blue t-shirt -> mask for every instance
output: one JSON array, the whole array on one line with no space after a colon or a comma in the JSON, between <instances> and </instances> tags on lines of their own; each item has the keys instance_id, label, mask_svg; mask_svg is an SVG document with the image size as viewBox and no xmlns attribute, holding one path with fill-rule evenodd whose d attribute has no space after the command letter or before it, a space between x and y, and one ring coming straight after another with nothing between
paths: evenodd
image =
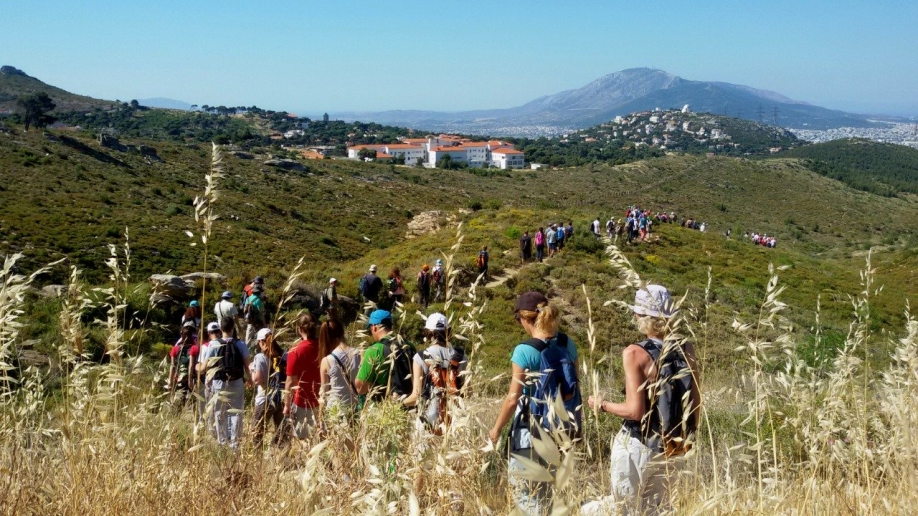
<instances>
[{"instance_id":1,"label":"blue t-shirt","mask_svg":"<svg viewBox=\"0 0 918 516\"><path fill-rule=\"evenodd\" d=\"M511 362L519 366L527 372L538 372L540 367L541 355L539 351L532 346L524 343L519 343L514 349L511 356ZM576 361L578 357L576 346L570 336L567 337L567 349L573 361ZM523 390L525 395L531 395L531 386L525 386Z\"/></svg>"}]
</instances>

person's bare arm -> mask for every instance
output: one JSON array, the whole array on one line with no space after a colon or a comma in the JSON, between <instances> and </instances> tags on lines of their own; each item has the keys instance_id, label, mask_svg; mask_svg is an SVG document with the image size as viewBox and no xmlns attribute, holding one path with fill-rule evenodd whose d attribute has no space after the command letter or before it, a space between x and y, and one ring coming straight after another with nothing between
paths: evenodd
<instances>
[{"instance_id":1,"label":"person's bare arm","mask_svg":"<svg viewBox=\"0 0 918 516\"><path fill-rule=\"evenodd\" d=\"M319 394L320 398L324 398L326 394L330 389L330 377L329 368L330 370L329 362L326 358L321 360L320 365L320 381L321 381Z\"/></svg>"},{"instance_id":2,"label":"person's bare arm","mask_svg":"<svg viewBox=\"0 0 918 516\"><path fill-rule=\"evenodd\" d=\"M523 393L523 388L526 378L525 370L517 364L512 364L512 376L509 387L508 392L503 401L497 419L489 433L489 437L492 442L498 442L502 428L512 419L519 399Z\"/></svg>"},{"instance_id":3,"label":"person's bare arm","mask_svg":"<svg viewBox=\"0 0 918 516\"><path fill-rule=\"evenodd\" d=\"M412 360L413 369L412 378L412 393L402 401L405 406L416 406L418 400L421 394L423 388L424 374L423 369L416 361Z\"/></svg>"},{"instance_id":4,"label":"person's bare arm","mask_svg":"<svg viewBox=\"0 0 918 516\"><path fill-rule=\"evenodd\" d=\"M650 356L640 346L632 345L623 350L623 366L625 378L625 387L626 397L623 403L617 403L590 396L588 403L592 407L597 404L600 411L608 412L627 420L640 421L646 412L646 405L644 391L647 378L646 370L650 365Z\"/></svg>"},{"instance_id":5,"label":"person's bare arm","mask_svg":"<svg viewBox=\"0 0 918 516\"><path fill-rule=\"evenodd\" d=\"M294 389L298 387L299 379L299 375L288 375L285 386L285 394L284 399L285 399L283 412L284 416L289 416L294 394Z\"/></svg>"}]
</instances>

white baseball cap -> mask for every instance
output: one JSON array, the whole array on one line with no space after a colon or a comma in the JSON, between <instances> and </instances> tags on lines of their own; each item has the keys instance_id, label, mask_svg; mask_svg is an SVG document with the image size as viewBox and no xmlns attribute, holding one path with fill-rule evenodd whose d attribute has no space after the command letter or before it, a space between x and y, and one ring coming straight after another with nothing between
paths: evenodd
<instances>
[{"instance_id":1,"label":"white baseball cap","mask_svg":"<svg viewBox=\"0 0 918 516\"><path fill-rule=\"evenodd\" d=\"M449 324L447 318L441 313L433 313L427 317L425 325L425 329L432 331L445 330L449 329Z\"/></svg>"},{"instance_id":2,"label":"white baseball cap","mask_svg":"<svg viewBox=\"0 0 918 516\"><path fill-rule=\"evenodd\" d=\"M668 318L674 315L673 304L669 291L664 287L659 285L649 284L645 289L641 289L636 292L634 305L629 306L635 314L656 317Z\"/></svg>"},{"instance_id":3,"label":"white baseball cap","mask_svg":"<svg viewBox=\"0 0 918 516\"><path fill-rule=\"evenodd\" d=\"M261 341L265 340L268 336L272 334L272 333L271 329L267 328L263 328L258 331L256 336L256 340Z\"/></svg>"}]
</instances>

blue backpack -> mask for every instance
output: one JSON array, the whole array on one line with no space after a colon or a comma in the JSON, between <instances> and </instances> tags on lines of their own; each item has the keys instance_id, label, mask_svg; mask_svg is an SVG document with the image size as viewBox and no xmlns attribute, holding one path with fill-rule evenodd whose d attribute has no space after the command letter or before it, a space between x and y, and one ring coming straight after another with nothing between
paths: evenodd
<instances>
[{"instance_id":1,"label":"blue backpack","mask_svg":"<svg viewBox=\"0 0 918 516\"><path fill-rule=\"evenodd\" d=\"M559 332L556 337L546 342L535 338L523 342L540 352L540 375L535 384L535 390L524 402L523 410L528 409L530 429L534 435L539 435L534 425L538 425L548 432L555 430L564 432L572 439L581 438L583 417L581 392L575 363L567 349L568 336ZM549 408L559 393L564 409L568 413L568 417L564 418L550 412Z\"/></svg>"}]
</instances>

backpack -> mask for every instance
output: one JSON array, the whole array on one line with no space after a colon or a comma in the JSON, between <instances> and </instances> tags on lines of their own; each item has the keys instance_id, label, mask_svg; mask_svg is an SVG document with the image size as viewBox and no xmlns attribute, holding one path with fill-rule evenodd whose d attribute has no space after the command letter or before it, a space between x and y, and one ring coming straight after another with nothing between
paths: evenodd
<instances>
[{"instance_id":1,"label":"backpack","mask_svg":"<svg viewBox=\"0 0 918 516\"><path fill-rule=\"evenodd\" d=\"M567 349L568 337L562 333L558 333L556 337L547 342L534 338L523 342L540 352L539 377L535 384L535 391L530 395L520 397L521 413L528 412L530 432L538 436L538 431L535 427L540 426L549 433L556 430L566 434L571 440L582 437L582 424L583 420L582 399L576 367L572 358ZM566 414L559 414L562 407ZM560 405L557 399L560 395Z\"/></svg>"},{"instance_id":2,"label":"backpack","mask_svg":"<svg viewBox=\"0 0 918 516\"><path fill-rule=\"evenodd\" d=\"M417 281L418 285L418 289L421 291L428 291L430 286L430 274L426 273L422 271L418 275Z\"/></svg>"},{"instance_id":3,"label":"backpack","mask_svg":"<svg viewBox=\"0 0 918 516\"><path fill-rule=\"evenodd\" d=\"M384 357L386 362L391 362L389 377L388 393L394 394L398 396L407 396L411 394L413 390L412 371L412 357L414 353L413 347L407 342L401 343L395 342L393 347L393 338L385 340L383 344ZM374 398L379 399L386 397L386 390L381 390Z\"/></svg>"},{"instance_id":4,"label":"backpack","mask_svg":"<svg viewBox=\"0 0 918 516\"><path fill-rule=\"evenodd\" d=\"M236 340L232 338L227 339L219 339L222 344L216 356L220 357L220 362L217 371L212 378L223 381L231 381L243 378L243 357L236 344Z\"/></svg>"},{"instance_id":5,"label":"backpack","mask_svg":"<svg viewBox=\"0 0 918 516\"><path fill-rule=\"evenodd\" d=\"M459 375L459 367L463 357L461 350L456 350L448 360L433 356L425 351L422 357L427 365L428 371L423 383L422 397L425 401L425 408L421 415L422 420L433 435L442 435L443 431L452 421L448 409L449 397L458 396L461 388L461 379Z\"/></svg>"},{"instance_id":6,"label":"backpack","mask_svg":"<svg viewBox=\"0 0 918 516\"><path fill-rule=\"evenodd\" d=\"M641 432L644 443L647 447L668 457L682 455L691 449L691 437L697 429L697 407L691 407L691 394L695 380L684 354L673 344L662 344L658 341L648 339L638 344L653 358L656 365L656 375L648 380L647 395L649 402L649 408L641 422Z\"/></svg>"},{"instance_id":7,"label":"backpack","mask_svg":"<svg viewBox=\"0 0 918 516\"><path fill-rule=\"evenodd\" d=\"M253 296L248 296L247 301L243 309L245 321L250 324L256 324L261 322L260 310L253 305L250 298Z\"/></svg>"},{"instance_id":8,"label":"backpack","mask_svg":"<svg viewBox=\"0 0 918 516\"><path fill-rule=\"evenodd\" d=\"M486 252L481 250L478 254L476 263L477 267L481 268L485 267L486 263Z\"/></svg>"},{"instance_id":9,"label":"backpack","mask_svg":"<svg viewBox=\"0 0 918 516\"><path fill-rule=\"evenodd\" d=\"M179 374L183 374L187 376L191 361L190 352L192 345L191 343L186 344L188 345L182 347L179 352L178 357L178 370Z\"/></svg>"},{"instance_id":10,"label":"backpack","mask_svg":"<svg viewBox=\"0 0 918 516\"><path fill-rule=\"evenodd\" d=\"M358 286L358 291L364 299L367 299L368 280L366 275L363 275L359 281Z\"/></svg>"},{"instance_id":11,"label":"backpack","mask_svg":"<svg viewBox=\"0 0 918 516\"><path fill-rule=\"evenodd\" d=\"M272 362L269 367L268 391L270 395L270 402L276 406L281 406L283 390L285 389L287 376L286 374L288 354L285 350L281 357L273 357Z\"/></svg>"},{"instance_id":12,"label":"backpack","mask_svg":"<svg viewBox=\"0 0 918 516\"><path fill-rule=\"evenodd\" d=\"M251 294L251 291L253 287L253 284L247 284L242 290L238 307L239 312L244 312L246 307L247 301Z\"/></svg>"},{"instance_id":13,"label":"backpack","mask_svg":"<svg viewBox=\"0 0 918 516\"><path fill-rule=\"evenodd\" d=\"M437 284L441 284L443 279L443 270L440 268L435 268L432 273L432 277L434 282Z\"/></svg>"}]
</instances>

